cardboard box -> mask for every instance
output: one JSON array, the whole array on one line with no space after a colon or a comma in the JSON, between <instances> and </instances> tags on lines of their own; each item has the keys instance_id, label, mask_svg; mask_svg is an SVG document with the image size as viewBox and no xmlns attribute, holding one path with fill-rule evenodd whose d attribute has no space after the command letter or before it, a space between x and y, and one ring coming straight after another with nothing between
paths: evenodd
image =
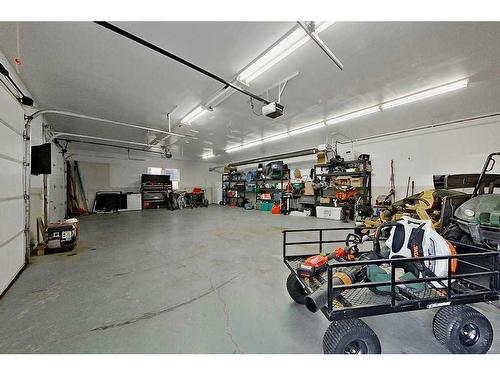
<instances>
[{"instance_id":1,"label":"cardboard box","mask_svg":"<svg viewBox=\"0 0 500 375\"><path fill-rule=\"evenodd\" d=\"M306 182L305 185L304 191L304 195L314 195L314 191L313 184L312 182Z\"/></svg>"},{"instance_id":2,"label":"cardboard box","mask_svg":"<svg viewBox=\"0 0 500 375\"><path fill-rule=\"evenodd\" d=\"M363 185L363 178L361 177L351 177L350 185L353 187L362 187Z\"/></svg>"},{"instance_id":3,"label":"cardboard box","mask_svg":"<svg viewBox=\"0 0 500 375\"><path fill-rule=\"evenodd\" d=\"M317 164L326 164L327 162L327 157L325 152L318 152L317 155Z\"/></svg>"},{"instance_id":4,"label":"cardboard box","mask_svg":"<svg viewBox=\"0 0 500 375\"><path fill-rule=\"evenodd\" d=\"M330 204L331 202L331 197L321 197L320 200L320 204Z\"/></svg>"}]
</instances>

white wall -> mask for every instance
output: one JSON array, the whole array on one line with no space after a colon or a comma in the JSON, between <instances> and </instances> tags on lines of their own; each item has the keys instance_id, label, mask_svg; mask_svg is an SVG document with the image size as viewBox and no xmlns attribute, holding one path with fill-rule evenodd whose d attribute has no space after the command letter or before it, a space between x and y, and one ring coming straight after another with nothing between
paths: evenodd
<instances>
[{"instance_id":1,"label":"white wall","mask_svg":"<svg viewBox=\"0 0 500 375\"><path fill-rule=\"evenodd\" d=\"M470 122L465 125L453 126L448 126L430 131L422 131L399 136L380 138L370 141L348 144L339 146L339 154L349 150L370 155L373 169L372 178L372 194L374 198L379 195L388 193L390 186L390 160L394 159L394 168L396 191L396 199L402 199L406 194L408 177L415 181L415 193L433 187L433 175L440 174L479 173L488 153L500 151L500 121L496 119Z\"/></svg>"},{"instance_id":2,"label":"white wall","mask_svg":"<svg viewBox=\"0 0 500 375\"><path fill-rule=\"evenodd\" d=\"M433 188L433 175L444 174L479 173L488 154L500 151L500 119L473 121L459 125L451 125L429 130L413 132L397 136L387 136L370 141L350 143L338 146L339 155L346 156L346 151L361 154L369 154L372 162L372 194L373 200L379 195L387 194L390 189L390 160L394 159L394 168L396 191L396 199L401 199L406 196L406 192L408 177L415 182L415 192ZM297 168L307 170L311 169L316 162L316 155L283 160L293 170ZM304 142L301 146L294 149L316 147L318 143ZM256 165L251 165L238 168L243 171L255 169Z\"/></svg>"},{"instance_id":3,"label":"white wall","mask_svg":"<svg viewBox=\"0 0 500 375\"><path fill-rule=\"evenodd\" d=\"M50 221L55 221L64 218L66 210L66 194L64 168L64 161L61 154L56 151L57 146L52 143L52 168L53 174L48 176L48 191L50 203L49 206L49 217ZM31 175L30 180L30 235L32 244L36 241L36 219L43 216L43 175L36 176ZM43 144L42 125L44 121L44 117L38 117L31 122L31 146ZM15 69L0 51L0 62L6 67L14 81L18 84L26 95L31 96L29 91L16 73ZM25 113L28 114L35 112L32 108L25 107ZM2 139L0 139L0 149L1 145ZM35 107L37 106L35 100Z\"/></svg>"},{"instance_id":4,"label":"white wall","mask_svg":"<svg viewBox=\"0 0 500 375\"><path fill-rule=\"evenodd\" d=\"M89 206L92 207L96 191L107 190L116 190L124 192L140 192L140 174L147 174L147 167L157 167L179 169L180 173L179 189L184 189L189 191L194 187L199 186L205 189L206 197L210 203L217 202L216 191L220 184L221 177L219 173L208 172L212 164L194 161L169 159L148 156L143 153L134 155L129 161L127 154L99 152L87 152L80 150L71 156L71 160L78 160L83 183Z\"/></svg>"},{"instance_id":5,"label":"white wall","mask_svg":"<svg viewBox=\"0 0 500 375\"><path fill-rule=\"evenodd\" d=\"M65 218L67 209L66 181L66 163L61 153L61 149L52 143L51 151L52 173L48 177L48 216L49 222L54 222Z\"/></svg>"}]
</instances>

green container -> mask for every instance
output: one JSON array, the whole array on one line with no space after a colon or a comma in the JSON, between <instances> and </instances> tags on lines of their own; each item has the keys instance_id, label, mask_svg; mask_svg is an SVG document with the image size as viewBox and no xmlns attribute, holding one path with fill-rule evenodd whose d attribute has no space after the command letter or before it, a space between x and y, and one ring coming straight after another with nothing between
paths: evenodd
<instances>
[{"instance_id":1,"label":"green container","mask_svg":"<svg viewBox=\"0 0 500 375\"><path fill-rule=\"evenodd\" d=\"M273 203L271 202L266 202L268 201L264 202L263 201L261 208L262 211L271 211L273 206Z\"/></svg>"}]
</instances>

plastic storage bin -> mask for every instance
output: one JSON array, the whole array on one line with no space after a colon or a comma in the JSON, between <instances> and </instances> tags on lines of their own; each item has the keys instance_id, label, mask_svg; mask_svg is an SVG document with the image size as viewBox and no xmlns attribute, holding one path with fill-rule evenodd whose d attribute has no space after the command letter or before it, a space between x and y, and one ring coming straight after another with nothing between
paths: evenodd
<instances>
[{"instance_id":1,"label":"plastic storage bin","mask_svg":"<svg viewBox=\"0 0 500 375\"><path fill-rule=\"evenodd\" d=\"M334 220L341 220L342 218L342 208L340 207L331 207L317 206L316 209L316 216L319 218Z\"/></svg>"}]
</instances>

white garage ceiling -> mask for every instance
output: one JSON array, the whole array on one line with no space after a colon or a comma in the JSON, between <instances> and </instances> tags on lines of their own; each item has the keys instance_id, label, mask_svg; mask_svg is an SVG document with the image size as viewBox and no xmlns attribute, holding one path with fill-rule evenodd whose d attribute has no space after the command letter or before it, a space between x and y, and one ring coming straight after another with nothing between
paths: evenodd
<instances>
[{"instance_id":1,"label":"white garage ceiling","mask_svg":"<svg viewBox=\"0 0 500 375\"><path fill-rule=\"evenodd\" d=\"M300 73L288 83L282 99L286 115L274 120L253 114L246 96L236 93L188 127L198 131L198 139L182 146L183 155L194 159L199 158L204 149L213 147L220 160L239 159L243 154L224 155L223 150L234 143L248 141L288 129L375 104L416 91L463 78L469 78L469 88L448 94L335 125L303 135L300 139L278 141L245 151L248 155L299 148L300 144L319 142L332 132L340 132L350 137L359 137L500 110L500 23L375 23L337 22L320 36L342 61L345 69L341 72L313 42L309 42L253 81L248 89L257 94L295 72ZM178 105L172 119L177 123L191 110L211 97L222 85L215 81L92 23L33 23L20 23L19 42L23 64L20 68L20 75L41 106L68 110L111 119L143 124L166 129L165 112ZM136 22L132 23L117 23L118 26L229 80L297 24L293 22ZM145 139L144 132L62 117L48 117L55 130L141 141ZM0 48L11 62L16 56L16 23L0 23Z\"/></svg>"}]
</instances>

